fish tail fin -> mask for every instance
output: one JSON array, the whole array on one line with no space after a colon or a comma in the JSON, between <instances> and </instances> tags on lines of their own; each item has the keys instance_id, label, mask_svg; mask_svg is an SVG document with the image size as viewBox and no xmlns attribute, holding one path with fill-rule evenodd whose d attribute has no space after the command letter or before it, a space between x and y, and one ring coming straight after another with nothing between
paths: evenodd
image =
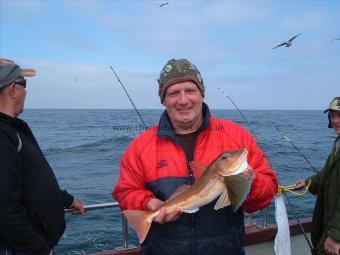
<instances>
[{"instance_id":1,"label":"fish tail fin","mask_svg":"<svg viewBox=\"0 0 340 255\"><path fill-rule=\"evenodd\" d=\"M144 211L138 210L124 210L123 213L126 218L128 222L135 230L137 234L140 243L141 245L144 241L150 229L152 220L149 219L150 213Z\"/></svg>"}]
</instances>

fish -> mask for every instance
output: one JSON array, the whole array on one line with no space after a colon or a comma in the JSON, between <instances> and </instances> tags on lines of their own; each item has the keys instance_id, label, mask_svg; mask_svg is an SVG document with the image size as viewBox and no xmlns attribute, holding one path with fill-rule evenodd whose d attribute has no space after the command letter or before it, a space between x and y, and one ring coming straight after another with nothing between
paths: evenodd
<instances>
[{"instance_id":1,"label":"fish","mask_svg":"<svg viewBox=\"0 0 340 255\"><path fill-rule=\"evenodd\" d=\"M248 171L247 155L248 153L246 149L242 148L237 150L227 151L222 152L208 167L200 163L194 161L189 163L191 169L193 170L196 181L193 185L183 185L190 188L183 188L183 186L179 186L170 198L164 203L162 207L155 211L148 212L140 210L122 210L129 224L133 227L137 234L140 243L143 243L150 229L153 219L159 214L161 209L165 207L166 213L170 213L177 209L185 213L194 213L198 211L200 207L210 203L219 197L214 207L214 211L225 207L231 205L234 211L237 211L249 193L251 181L251 177Z\"/></svg>"}]
</instances>

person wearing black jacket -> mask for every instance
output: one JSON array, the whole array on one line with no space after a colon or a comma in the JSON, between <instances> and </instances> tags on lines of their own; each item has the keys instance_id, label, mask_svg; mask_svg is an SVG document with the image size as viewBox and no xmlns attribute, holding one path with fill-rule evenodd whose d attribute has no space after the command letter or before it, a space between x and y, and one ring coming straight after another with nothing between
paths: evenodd
<instances>
[{"instance_id":1,"label":"person wearing black jacket","mask_svg":"<svg viewBox=\"0 0 340 255\"><path fill-rule=\"evenodd\" d=\"M27 123L16 117L23 111L26 92L26 76L35 76L35 71L22 69L12 61L0 58L0 255L47 255L53 253L53 248L58 242L65 229L64 208L74 208L75 212L82 214L85 210L82 201L76 199L66 191L61 190L52 169L47 161Z\"/></svg>"}]
</instances>

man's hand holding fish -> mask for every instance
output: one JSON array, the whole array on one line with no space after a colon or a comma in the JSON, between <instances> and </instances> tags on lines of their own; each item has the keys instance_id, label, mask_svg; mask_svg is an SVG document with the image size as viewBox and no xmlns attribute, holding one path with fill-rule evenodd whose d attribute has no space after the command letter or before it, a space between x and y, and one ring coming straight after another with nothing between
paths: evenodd
<instances>
[{"instance_id":1,"label":"man's hand holding fish","mask_svg":"<svg viewBox=\"0 0 340 255\"><path fill-rule=\"evenodd\" d=\"M178 208L173 211L169 212L167 212L166 207L160 208L166 203L156 198L154 198L149 201L147 206L150 211L156 211L159 209L160 209L159 214L152 220L160 224L162 224L171 221L175 221L181 214L182 213L180 209Z\"/></svg>"}]
</instances>

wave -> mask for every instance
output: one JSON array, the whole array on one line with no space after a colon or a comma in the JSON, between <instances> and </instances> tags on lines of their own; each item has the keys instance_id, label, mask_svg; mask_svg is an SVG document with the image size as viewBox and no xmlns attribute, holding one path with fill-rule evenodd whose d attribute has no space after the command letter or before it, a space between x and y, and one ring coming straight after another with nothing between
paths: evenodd
<instances>
[{"instance_id":1,"label":"wave","mask_svg":"<svg viewBox=\"0 0 340 255\"><path fill-rule=\"evenodd\" d=\"M71 146L59 147L54 147L48 148L43 150L43 153L46 155L57 153L69 152L84 149L82 148L90 149L96 147L108 145L120 145L129 143L133 138L134 137L130 136L124 135L125 136L116 137L112 137L96 140L98 141L89 142L75 145Z\"/></svg>"}]
</instances>

